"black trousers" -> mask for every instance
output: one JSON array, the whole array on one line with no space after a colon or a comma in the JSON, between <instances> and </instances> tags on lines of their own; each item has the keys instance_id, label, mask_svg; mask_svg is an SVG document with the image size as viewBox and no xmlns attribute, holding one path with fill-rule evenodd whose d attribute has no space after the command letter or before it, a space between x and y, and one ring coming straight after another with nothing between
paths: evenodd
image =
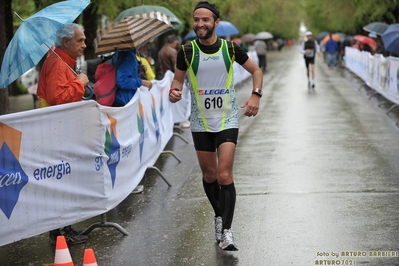
<instances>
[{"instance_id":1,"label":"black trousers","mask_svg":"<svg viewBox=\"0 0 399 266\"><path fill-rule=\"evenodd\" d=\"M259 69L260 68L263 70L261 71L266 71L267 62L266 59L266 55L258 55L259 64L258 62Z\"/></svg>"}]
</instances>

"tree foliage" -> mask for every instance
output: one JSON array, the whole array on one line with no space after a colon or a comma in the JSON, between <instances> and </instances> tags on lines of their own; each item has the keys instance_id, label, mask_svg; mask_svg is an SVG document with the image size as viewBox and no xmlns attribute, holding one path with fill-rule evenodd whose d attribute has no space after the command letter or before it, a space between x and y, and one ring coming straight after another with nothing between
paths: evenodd
<instances>
[{"instance_id":1,"label":"tree foliage","mask_svg":"<svg viewBox=\"0 0 399 266\"><path fill-rule=\"evenodd\" d=\"M305 24L316 32L322 31L337 32L344 32L350 34L359 34L363 33L362 28L366 25L373 22L384 22L388 24L397 23L399 18L399 1L395 0L337 0L331 1L309 0L303 0L303 8L306 12L306 17Z\"/></svg>"}]
</instances>

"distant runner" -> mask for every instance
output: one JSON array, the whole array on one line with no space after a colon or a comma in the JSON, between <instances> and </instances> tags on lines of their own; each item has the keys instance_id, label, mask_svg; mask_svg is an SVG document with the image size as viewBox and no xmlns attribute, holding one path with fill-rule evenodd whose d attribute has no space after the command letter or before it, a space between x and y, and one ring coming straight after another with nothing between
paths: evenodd
<instances>
[{"instance_id":1,"label":"distant runner","mask_svg":"<svg viewBox=\"0 0 399 266\"><path fill-rule=\"evenodd\" d=\"M315 59L315 55L320 52L320 47L317 42L317 41L313 40L312 32L307 30L306 34L307 40L306 42L302 42L301 46L300 51L304 56L306 66L308 81L308 87L310 88L314 88L315 86L315 73L314 69ZM310 72L309 70L310 67Z\"/></svg>"}]
</instances>

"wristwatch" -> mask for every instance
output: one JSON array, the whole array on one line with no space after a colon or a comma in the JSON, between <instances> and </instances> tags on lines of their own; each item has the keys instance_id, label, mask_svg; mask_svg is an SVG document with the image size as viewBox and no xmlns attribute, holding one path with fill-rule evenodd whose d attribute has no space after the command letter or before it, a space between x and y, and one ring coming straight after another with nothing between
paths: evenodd
<instances>
[{"instance_id":1,"label":"wristwatch","mask_svg":"<svg viewBox=\"0 0 399 266\"><path fill-rule=\"evenodd\" d=\"M252 92L252 94L254 94L260 97L261 98L263 94L261 89L257 88L255 88Z\"/></svg>"}]
</instances>

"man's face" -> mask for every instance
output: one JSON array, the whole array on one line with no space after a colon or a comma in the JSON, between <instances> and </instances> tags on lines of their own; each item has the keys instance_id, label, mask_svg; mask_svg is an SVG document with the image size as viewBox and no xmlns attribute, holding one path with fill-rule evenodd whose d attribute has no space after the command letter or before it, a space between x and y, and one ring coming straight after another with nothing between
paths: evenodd
<instances>
[{"instance_id":1,"label":"man's face","mask_svg":"<svg viewBox=\"0 0 399 266\"><path fill-rule=\"evenodd\" d=\"M307 40L311 41L312 39L312 35L307 35Z\"/></svg>"},{"instance_id":2,"label":"man's face","mask_svg":"<svg viewBox=\"0 0 399 266\"><path fill-rule=\"evenodd\" d=\"M220 20L218 18L215 22L213 15L213 13L209 10L205 8L200 8L194 11L194 23L193 27L195 32L199 39L208 39L214 34L215 30L215 29L218 25Z\"/></svg>"},{"instance_id":3,"label":"man's face","mask_svg":"<svg viewBox=\"0 0 399 266\"><path fill-rule=\"evenodd\" d=\"M64 47L66 51L71 57L76 59L81 56L83 55L84 50L86 47L85 41L86 39L85 34L79 29L75 29L74 35L73 36L71 40L65 39L64 40Z\"/></svg>"}]
</instances>

